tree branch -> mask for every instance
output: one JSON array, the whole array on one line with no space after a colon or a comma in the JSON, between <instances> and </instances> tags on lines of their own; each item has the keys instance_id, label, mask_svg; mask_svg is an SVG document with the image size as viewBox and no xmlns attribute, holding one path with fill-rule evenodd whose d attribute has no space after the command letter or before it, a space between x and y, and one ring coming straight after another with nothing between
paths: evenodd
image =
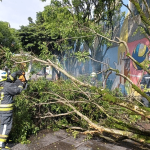
<instances>
[{"instance_id":1,"label":"tree branch","mask_svg":"<svg viewBox=\"0 0 150 150\"><path fill-rule=\"evenodd\" d=\"M34 117L36 118L40 118L43 119L48 118L57 117L69 115L73 113L74 113L74 111L70 111L72 112L65 113L54 115L51 113L44 114L49 116L42 116L44 117L38 116Z\"/></svg>"}]
</instances>

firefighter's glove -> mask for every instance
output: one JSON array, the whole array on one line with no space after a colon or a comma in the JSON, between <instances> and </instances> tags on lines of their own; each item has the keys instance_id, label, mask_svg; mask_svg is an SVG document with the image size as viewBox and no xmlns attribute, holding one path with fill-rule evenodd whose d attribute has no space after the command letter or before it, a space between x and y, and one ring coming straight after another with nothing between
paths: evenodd
<instances>
[{"instance_id":1,"label":"firefighter's glove","mask_svg":"<svg viewBox=\"0 0 150 150\"><path fill-rule=\"evenodd\" d=\"M26 72L21 72L23 73L19 76L19 80L22 82L26 82L25 73Z\"/></svg>"}]
</instances>

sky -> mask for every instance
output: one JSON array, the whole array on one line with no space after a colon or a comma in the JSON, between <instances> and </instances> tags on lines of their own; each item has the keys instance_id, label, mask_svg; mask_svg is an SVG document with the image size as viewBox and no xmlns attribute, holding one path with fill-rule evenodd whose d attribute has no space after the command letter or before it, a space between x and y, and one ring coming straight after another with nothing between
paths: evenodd
<instances>
[{"instance_id":1,"label":"sky","mask_svg":"<svg viewBox=\"0 0 150 150\"><path fill-rule=\"evenodd\" d=\"M0 2L0 21L5 21L10 23L10 27L13 28L19 29L20 27L20 26L24 25L24 26L28 25L28 17L31 17L35 22L36 16L36 12L43 11L45 6L49 4L50 4L50 0L45 1L47 2L42 2L39 0L2 0L2 2ZM127 8L123 7L122 10L123 11L127 11ZM129 3L128 2L128 0L124 0L125 4Z\"/></svg>"},{"instance_id":2,"label":"sky","mask_svg":"<svg viewBox=\"0 0 150 150\"><path fill-rule=\"evenodd\" d=\"M127 15L128 11L128 10L124 5L121 9L121 11L125 11ZM123 0L123 1L125 5L129 4L128 1L130 0Z\"/></svg>"},{"instance_id":3,"label":"sky","mask_svg":"<svg viewBox=\"0 0 150 150\"><path fill-rule=\"evenodd\" d=\"M47 2L42 2L39 0L2 0L2 2L0 2L0 21L5 21L10 23L10 27L13 28L19 29L21 25L28 25L28 17L31 17L33 20L33 22L36 18L36 12L43 11L45 6L49 4L50 4L50 0L45 1Z\"/></svg>"}]
</instances>

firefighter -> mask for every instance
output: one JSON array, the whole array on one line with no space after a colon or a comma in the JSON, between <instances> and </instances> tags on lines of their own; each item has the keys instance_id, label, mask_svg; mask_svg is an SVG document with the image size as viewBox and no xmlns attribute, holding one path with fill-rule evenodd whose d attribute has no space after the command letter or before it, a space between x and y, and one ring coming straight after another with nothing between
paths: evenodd
<instances>
[{"instance_id":1,"label":"firefighter","mask_svg":"<svg viewBox=\"0 0 150 150\"><path fill-rule=\"evenodd\" d=\"M149 97L150 95L150 74L145 74L147 75L144 75L140 83L142 91L143 90ZM145 106L148 107L150 106L149 101L145 98L143 96L142 100Z\"/></svg>"},{"instance_id":2,"label":"firefighter","mask_svg":"<svg viewBox=\"0 0 150 150\"><path fill-rule=\"evenodd\" d=\"M12 122L13 118L12 119L13 111L13 102L14 104L13 97L15 95L20 94L23 89L24 85L22 81L22 76L21 78L22 72L23 71L18 71L13 73L8 76L6 71L2 70L0 70L0 150L6 150L10 149L6 146L6 141L11 130L12 126ZM18 78L17 80L17 77L20 77L20 79Z\"/></svg>"}]
</instances>

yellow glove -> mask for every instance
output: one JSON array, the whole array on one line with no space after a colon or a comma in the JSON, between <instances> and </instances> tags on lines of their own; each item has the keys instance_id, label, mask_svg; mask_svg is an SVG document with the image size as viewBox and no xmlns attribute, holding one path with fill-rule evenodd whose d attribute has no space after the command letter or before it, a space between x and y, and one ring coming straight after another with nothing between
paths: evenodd
<instances>
[{"instance_id":1,"label":"yellow glove","mask_svg":"<svg viewBox=\"0 0 150 150\"><path fill-rule=\"evenodd\" d=\"M25 72L23 72L22 75L19 76L19 79L21 82L25 82L26 80L25 76Z\"/></svg>"}]
</instances>

